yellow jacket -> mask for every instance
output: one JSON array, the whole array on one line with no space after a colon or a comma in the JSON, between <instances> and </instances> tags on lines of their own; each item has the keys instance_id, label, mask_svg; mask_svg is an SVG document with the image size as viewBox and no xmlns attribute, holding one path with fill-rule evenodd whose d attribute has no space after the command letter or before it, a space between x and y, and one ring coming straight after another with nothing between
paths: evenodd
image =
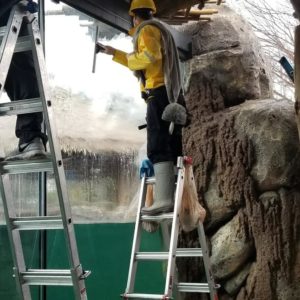
<instances>
[{"instance_id":1,"label":"yellow jacket","mask_svg":"<svg viewBox=\"0 0 300 300\"><path fill-rule=\"evenodd\" d=\"M143 70L144 72L146 81L145 86L141 86L141 90L147 89L151 89L159 87L164 85L164 77L162 57L161 40L161 35L160 30L156 27L152 25L145 25L141 30L138 37L138 48L136 52L129 54L120 50L116 50L114 55L113 60L127 67L132 71L139 70Z\"/></svg>"}]
</instances>

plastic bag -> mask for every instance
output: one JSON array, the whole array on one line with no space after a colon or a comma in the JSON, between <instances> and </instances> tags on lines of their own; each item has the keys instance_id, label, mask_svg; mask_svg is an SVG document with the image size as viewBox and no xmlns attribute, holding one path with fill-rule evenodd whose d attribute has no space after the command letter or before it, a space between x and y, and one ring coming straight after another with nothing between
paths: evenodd
<instances>
[{"instance_id":1,"label":"plastic bag","mask_svg":"<svg viewBox=\"0 0 300 300\"><path fill-rule=\"evenodd\" d=\"M182 228L185 232L189 232L197 228L199 221L203 223L206 216L206 211L201 205L198 200L198 197L195 183L193 174L192 165L186 165L186 172L184 181L184 185L182 198L181 209L180 207L179 217Z\"/></svg>"}]
</instances>

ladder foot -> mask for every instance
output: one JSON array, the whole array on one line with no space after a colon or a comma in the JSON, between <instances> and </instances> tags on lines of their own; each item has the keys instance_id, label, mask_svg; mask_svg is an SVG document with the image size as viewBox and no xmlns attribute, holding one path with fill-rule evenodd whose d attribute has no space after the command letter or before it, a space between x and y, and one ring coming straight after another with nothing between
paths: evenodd
<instances>
[{"instance_id":1,"label":"ladder foot","mask_svg":"<svg viewBox=\"0 0 300 300\"><path fill-rule=\"evenodd\" d=\"M85 280L91 273L91 271L87 271L83 270L82 276L81 274L79 278L81 280Z\"/></svg>"}]
</instances>

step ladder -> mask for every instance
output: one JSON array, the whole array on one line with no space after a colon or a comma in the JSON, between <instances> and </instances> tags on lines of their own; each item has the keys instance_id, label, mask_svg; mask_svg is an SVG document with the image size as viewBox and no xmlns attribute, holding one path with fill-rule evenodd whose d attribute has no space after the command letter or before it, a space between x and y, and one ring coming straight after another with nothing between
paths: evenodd
<instances>
[{"instance_id":1,"label":"step ladder","mask_svg":"<svg viewBox=\"0 0 300 300\"><path fill-rule=\"evenodd\" d=\"M0 28L0 98L2 93L11 61L14 52L27 51L32 51L38 82L40 98L21 100L0 104L0 116L4 116L39 112L43 113L47 135L49 140L50 152L49 158L39 160L17 161L3 161L0 165L0 187L14 264L14 273L21 300L32 300L30 288L31 285L52 286L73 286L75 300L87 300L87 295L85 285L85 279L91 272L84 271L79 261L78 253L70 204L68 199L64 169L53 117L52 105L46 70L42 43L37 18L27 11L23 1L16 5L12 10L7 26ZM29 173L53 172L55 180L61 216L18 217L13 204L10 176L14 174ZM27 230L54 230L63 228L65 237L69 263L68 269L64 270L38 269L27 269L21 241L20 231ZM29 35L19 37L20 28L23 23L27 23Z\"/></svg>"},{"instance_id":2,"label":"step ladder","mask_svg":"<svg viewBox=\"0 0 300 300\"><path fill-rule=\"evenodd\" d=\"M218 300L217 289L219 286L215 284L211 269L208 250L202 222L197 227L199 239L200 248L177 248L178 235L179 231L179 214L183 191L186 172L185 166L191 163L191 159L187 158L179 157L177 165L178 170L174 206L175 213L167 213L155 216L142 215L141 210L145 203L147 185L151 184L155 184L155 178L148 177L143 177L141 181L141 186L138 207L138 211L136 219L128 278L125 293L120 296L124 299L161 299L165 300L172 299L181 299L181 293L204 293L209 294L210 300ZM143 294L134 292L135 278L138 261L167 261L167 266L165 288L163 294ZM176 261L176 257L202 257L204 265L207 283L199 283L177 282ZM142 232L142 221L153 222L157 222L161 225L165 244L167 244L168 252L139 252ZM171 223L171 234L169 234L168 222Z\"/></svg>"}]
</instances>

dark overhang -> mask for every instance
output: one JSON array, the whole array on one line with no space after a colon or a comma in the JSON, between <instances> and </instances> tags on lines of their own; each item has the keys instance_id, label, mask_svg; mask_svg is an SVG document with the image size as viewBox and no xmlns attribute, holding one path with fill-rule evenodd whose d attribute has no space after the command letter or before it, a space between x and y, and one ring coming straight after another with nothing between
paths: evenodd
<instances>
[{"instance_id":1,"label":"dark overhang","mask_svg":"<svg viewBox=\"0 0 300 300\"><path fill-rule=\"evenodd\" d=\"M127 33L131 26L131 19L128 13L130 2L130 0L84 0L86 1L78 0L62 0L61 2L65 3L70 6L90 16L123 32ZM181 59L185 60L191 58L191 44L192 40L191 36L182 33L178 31L172 27L170 27L172 34L174 38L180 54Z\"/></svg>"},{"instance_id":2,"label":"dark overhang","mask_svg":"<svg viewBox=\"0 0 300 300\"><path fill-rule=\"evenodd\" d=\"M78 0L63 0L63 2L92 17L117 29L123 32L127 33L131 26L131 20L128 14L129 4L126 0L84 0L86 1Z\"/></svg>"}]
</instances>

